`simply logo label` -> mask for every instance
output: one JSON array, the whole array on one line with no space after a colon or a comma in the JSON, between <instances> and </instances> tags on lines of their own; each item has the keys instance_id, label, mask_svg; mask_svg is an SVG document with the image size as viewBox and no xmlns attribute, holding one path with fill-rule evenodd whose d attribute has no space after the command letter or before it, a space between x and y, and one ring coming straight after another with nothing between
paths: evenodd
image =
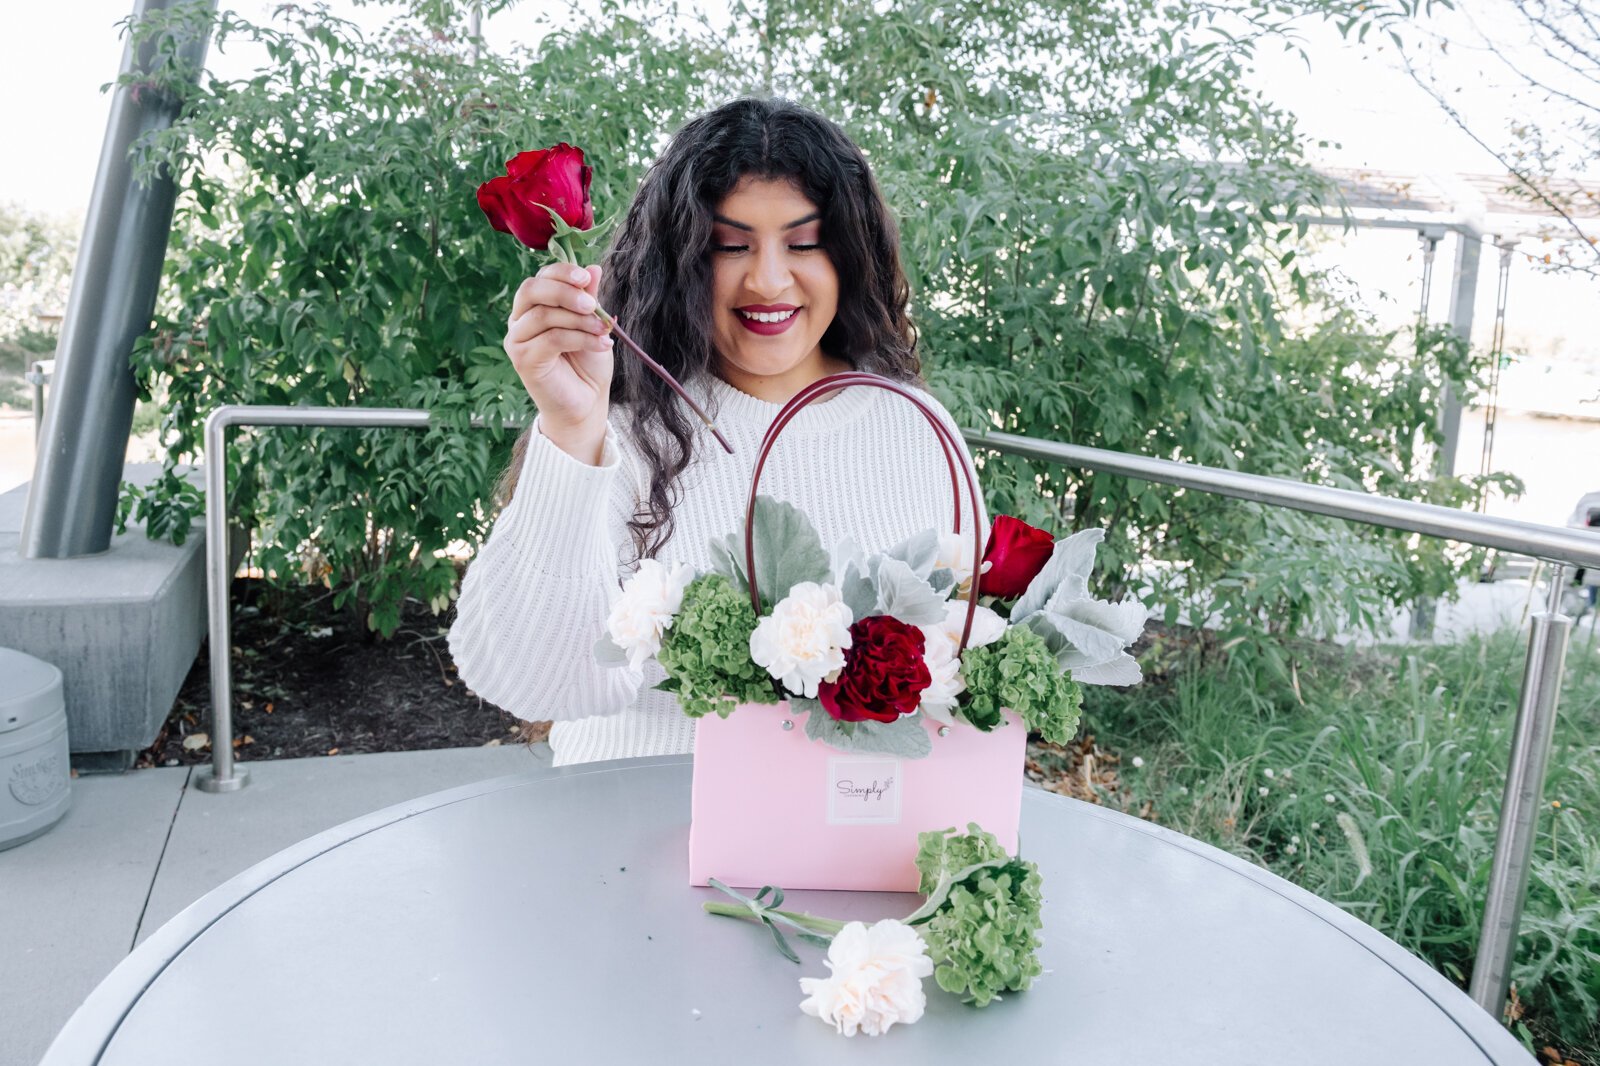
<instances>
[{"instance_id":1,"label":"simply logo label","mask_svg":"<svg viewBox=\"0 0 1600 1066\"><path fill-rule=\"evenodd\" d=\"M871 824L898 824L901 820L901 793L902 769L900 760L881 757L830 757L828 773L828 824L864 825Z\"/></svg>"}]
</instances>

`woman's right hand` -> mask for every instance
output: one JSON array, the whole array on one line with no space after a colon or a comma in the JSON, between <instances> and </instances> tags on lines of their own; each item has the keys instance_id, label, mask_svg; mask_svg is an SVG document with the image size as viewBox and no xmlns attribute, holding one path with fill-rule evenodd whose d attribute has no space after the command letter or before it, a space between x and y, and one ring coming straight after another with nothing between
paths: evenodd
<instances>
[{"instance_id":1,"label":"woman's right hand","mask_svg":"<svg viewBox=\"0 0 1600 1066\"><path fill-rule=\"evenodd\" d=\"M581 267L556 261L522 282L515 295L503 347L539 411L541 433L577 459L595 465L599 463L606 428L613 363L612 337L594 313L601 274L600 266Z\"/></svg>"}]
</instances>

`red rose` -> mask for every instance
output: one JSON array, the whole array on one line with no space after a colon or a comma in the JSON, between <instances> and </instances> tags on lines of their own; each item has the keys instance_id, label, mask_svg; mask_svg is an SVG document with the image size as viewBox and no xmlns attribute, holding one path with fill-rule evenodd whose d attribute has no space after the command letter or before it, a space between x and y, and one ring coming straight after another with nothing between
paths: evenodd
<instances>
[{"instance_id":1,"label":"red rose","mask_svg":"<svg viewBox=\"0 0 1600 1066\"><path fill-rule=\"evenodd\" d=\"M993 564L981 574L980 593L1007 599L1021 596L1031 582L1042 570L1052 555L1055 541L1052 535L1007 515L1001 515L994 519L983 562Z\"/></svg>"},{"instance_id":2,"label":"red rose","mask_svg":"<svg viewBox=\"0 0 1600 1066\"><path fill-rule=\"evenodd\" d=\"M921 629L885 615L862 618L850 627L852 646L845 651L845 665L837 681L820 683L818 693L824 709L836 720L851 722L870 720L888 723L917 709L922 691L932 682L925 658L925 637Z\"/></svg>"},{"instance_id":3,"label":"red rose","mask_svg":"<svg viewBox=\"0 0 1600 1066\"><path fill-rule=\"evenodd\" d=\"M545 208L551 208L569 225L579 229L590 229L595 221L589 194L593 168L584 165L584 152L580 149L563 142L548 149L520 153L506 163L507 175L494 178L478 188L478 203L495 230L511 233L530 249L546 250L555 231L554 222Z\"/></svg>"}]
</instances>

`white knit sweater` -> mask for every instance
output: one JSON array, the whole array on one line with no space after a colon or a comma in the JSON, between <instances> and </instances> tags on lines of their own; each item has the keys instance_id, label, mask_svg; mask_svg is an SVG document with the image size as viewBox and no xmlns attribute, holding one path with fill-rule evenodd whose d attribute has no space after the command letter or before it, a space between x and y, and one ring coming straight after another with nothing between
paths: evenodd
<instances>
[{"instance_id":1,"label":"white knit sweater","mask_svg":"<svg viewBox=\"0 0 1600 1066\"><path fill-rule=\"evenodd\" d=\"M529 442L516 491L465 574L448 643L461 678L475 693L525 720L553 720L550 741L556 765L693 751L694 722L681 712L673 695L652 688L665 676L653 660L640 671L599 666L591 653L623 578L635 567L632 536L625 526L649 488L647 468L627 434L609 426L600 466L589 466L567 455L535 430ZM791 502L807 513L829 548L848 536L867 551L884 549L924 529L950 530L953 513L949 472L935 434L912 403L881 388L854 386L803 409L785 429L763 470L761 492ZM704 433L680 482L675 531L657 556L665 565L685 561L701 571L710 567L710 540L741 529L753 467L762 437L781 406L756 399L714 378L692 391L708 401L713 418L736 451L730 456ZM954 432L954 422L937 400L918 390Z\"/></svg>"}]
</instances>

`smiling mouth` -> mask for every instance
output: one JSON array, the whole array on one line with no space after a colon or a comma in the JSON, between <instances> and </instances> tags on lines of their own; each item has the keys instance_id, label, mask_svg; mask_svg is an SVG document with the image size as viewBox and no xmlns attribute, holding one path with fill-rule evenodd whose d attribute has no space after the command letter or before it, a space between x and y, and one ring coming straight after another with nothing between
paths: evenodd
<instances>
[{"instance_id":1,"label":"smiling mouth","mask_svg":"<svg viewBox=\"0 0 1600 1066\"><path fill-rule=\"evenodd\" d=\"M771 324L784 322L793 317L800 310L796 308L787 311L779 312L749 312L742 309L734 309L745 320Z\"/></svg>"}]
</instances>

